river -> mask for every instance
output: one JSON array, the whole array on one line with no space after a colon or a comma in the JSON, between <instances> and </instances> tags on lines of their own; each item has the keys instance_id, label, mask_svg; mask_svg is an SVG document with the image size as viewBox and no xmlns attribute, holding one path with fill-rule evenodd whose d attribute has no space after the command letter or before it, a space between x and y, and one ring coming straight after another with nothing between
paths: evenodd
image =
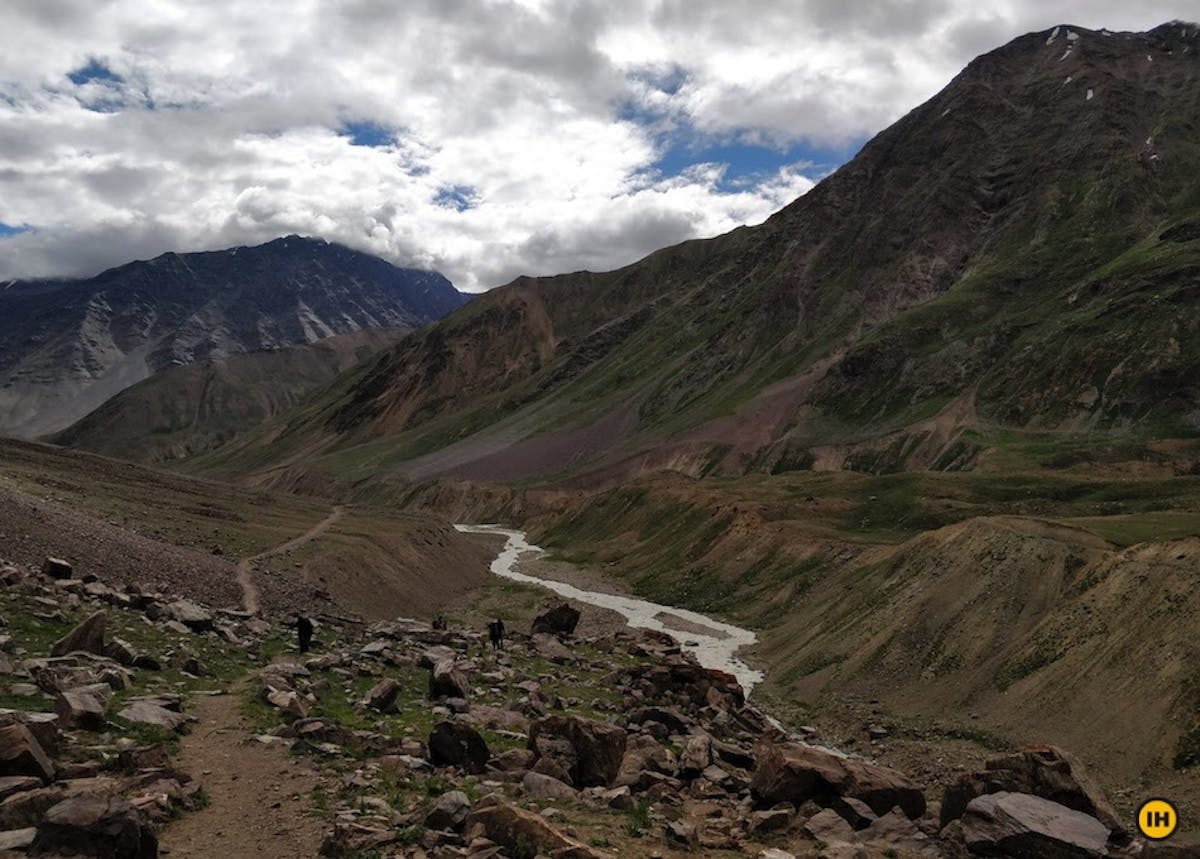
<instances>
[{"instance_id":1,"label":"river","mask_svg":"<svg viewBox=\"0 0 1200 859\"><path fill-rule=\"evenodd\" d=\"M517 569L522 556L530 553L545 554L541 548L528 542L525 533L492 525L469 525L459 524L454 527L464 533L489 534L506 537L506 543L491 565L492 573L507 579L546 588L568 599L615 611L624 617L629 626L659 631L667 634L693 655L702 666L727 672L736 678L748 696L753 688L763 679L763 673L744 664L736 655L739 650L758 641L755 633L685 609L662 605L632 597L588 591L563 582L523 574ZM671 619L681 622L685 629L675 629L668 624Z\"/></svg>"}]
</instances>

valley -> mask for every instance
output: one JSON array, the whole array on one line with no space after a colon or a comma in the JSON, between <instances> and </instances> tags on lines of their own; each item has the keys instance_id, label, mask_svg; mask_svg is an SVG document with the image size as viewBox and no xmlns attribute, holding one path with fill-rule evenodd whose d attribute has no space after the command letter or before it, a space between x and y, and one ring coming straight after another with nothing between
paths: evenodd
<instances>
[{"instance_id":1,"label":"valley","mask_svg":"<svg viewBox=\"0 0 1200 859\"><path fill-rule=\"evenodd\" d=\"M614 271L519 277L472 298L435 271L403 268L349 247L294 235L257 246L155 257L76 281L14 281L0 291L0 433L0 479L0 747L0 856L49 855L104 836L103 859L169 856L522 859L631 856L884 857L1187 857L1200 845L1200 319L1200 27L1173 21L1140 33L1062 26L1026 34L977 57L947 84L762 223L664 247ZM1180 832L1162 845L1136 835L1138 808L1151 796L1175 803ZM312 652L302 634L301 616L317 623Z\"/></svg>"}]
</instances>

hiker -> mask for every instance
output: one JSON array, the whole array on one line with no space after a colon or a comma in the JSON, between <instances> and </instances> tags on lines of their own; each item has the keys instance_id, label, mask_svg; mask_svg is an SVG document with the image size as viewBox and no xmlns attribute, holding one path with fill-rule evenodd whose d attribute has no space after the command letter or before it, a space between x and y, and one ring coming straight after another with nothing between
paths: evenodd
<instances>
[{"instance_id":1,"label":"hiker","mask_svg":"<svg viewBox=\"0 0 1200 859\"><path fill-rule=\"evenodd\" d=\"M444 615L440 614L435 617L432 626L433 630L443 631L447 629L447 622Z\"/></svg>"},{"instance_id":2,"label":"hiker","mask_svg":"<svg viewBox=\"0 0 1200 859\"><path fill-rule=\"evenodd\" d=\"M304 615L297 613L294 625L297 631L298 636L300 653L303 654L309 652L314 630L314 626L312 621Z\"/></svg>"},{"instance_id":3,"label":"hiker","mask_svg":"<svg viewBox=\"0 0 1200 859\"><path fill-rule=\"evenodd\" d=\"M503 621L498 618L488 623L488 628L490 640L494 650L502 649L505 630Z\"/></svg>"}]
</instances>

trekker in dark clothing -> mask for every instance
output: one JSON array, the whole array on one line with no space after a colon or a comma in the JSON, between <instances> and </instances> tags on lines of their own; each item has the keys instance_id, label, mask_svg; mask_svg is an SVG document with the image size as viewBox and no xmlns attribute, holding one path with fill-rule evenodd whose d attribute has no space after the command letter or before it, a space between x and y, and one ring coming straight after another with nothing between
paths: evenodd
<instances>
[{"instance_id":1,"label":"trekker in dark clothing","mask_svg":"<svg viewBox=\"0 0 1200 859\"><path fill-rule=\"evenodd\" d=\"M314 626L311 620L302 614L297 614L295 622L295 626L298 634L300 652L303 654L309 652L314 630Z\"/></svg>"},{"instance_id":2,"label":"trekker in dark clothing","mask_svg":"<svg viewBox=\"0 0 1200 859\"><path fill-rule=\"evenodd\" d=\"M505 628L502 620L497 619L488 623L489 637L494 650L502 649L503 645L503 641L505 633Z\"/></svg>"}]
</instances>

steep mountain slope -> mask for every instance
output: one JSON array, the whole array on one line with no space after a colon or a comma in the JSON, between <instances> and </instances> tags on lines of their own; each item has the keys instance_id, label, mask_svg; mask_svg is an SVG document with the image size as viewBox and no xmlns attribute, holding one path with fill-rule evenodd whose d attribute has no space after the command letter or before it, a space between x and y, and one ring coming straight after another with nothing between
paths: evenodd
<instances>
[{"instance_id":1,"label":"steep mountain slope","mask_svg":"<svg viewBox=\"0 0 1200 859\"><path fill-rule=\"evenodd\" d=\"M168 368L117 394L95 411L50 438L56 444L144 463L160 463L204 452L229 441L234 435L302 402L305 397L330 383L336 376L398 341L408 329L370 329L271 351L245 353Z\"/></svg>"},{"instance_id":2,"label":"steep mountain slope","mask_svg":"<svg viewBox=\"0 0 1200 859\"><path fill-rule=\"evenodd\" d=\"M61 429L94 409L117 392L167 367L244 352L278 348L370 328L418 327L461 306L467 299L438 273L397 268L382 260L334 244L292 236L255 247L195 254L166 254L149 261L131 263L82 281L15 282L0 290L0 432L30 436Z\"/></svg>"},{"instance_id":3,"label":"steep mountain slope","mask_svg":"<svg viewBox=\"0 0 1200 859\"><path fill-rule=\"evenodd\" d=\"M382 471L420 480L441 476L504 480L573 476L591 483L669 467L693 475L807 467L891 470L908 466L964 467L979 453L963 430L999 427L1189 435L1200 429L1200 315L1193 313L1200 255L1200 38L1197 26L1172 23L1143 34L1095 32L1066 26L1024 36L972 62L947 88L876 137L851 162L762 225L667 249L619 272L518 280L405 340L333 395L203 464L233 473L270 462L272 480L360 480Z\"/></svg>"}]
</instances>

